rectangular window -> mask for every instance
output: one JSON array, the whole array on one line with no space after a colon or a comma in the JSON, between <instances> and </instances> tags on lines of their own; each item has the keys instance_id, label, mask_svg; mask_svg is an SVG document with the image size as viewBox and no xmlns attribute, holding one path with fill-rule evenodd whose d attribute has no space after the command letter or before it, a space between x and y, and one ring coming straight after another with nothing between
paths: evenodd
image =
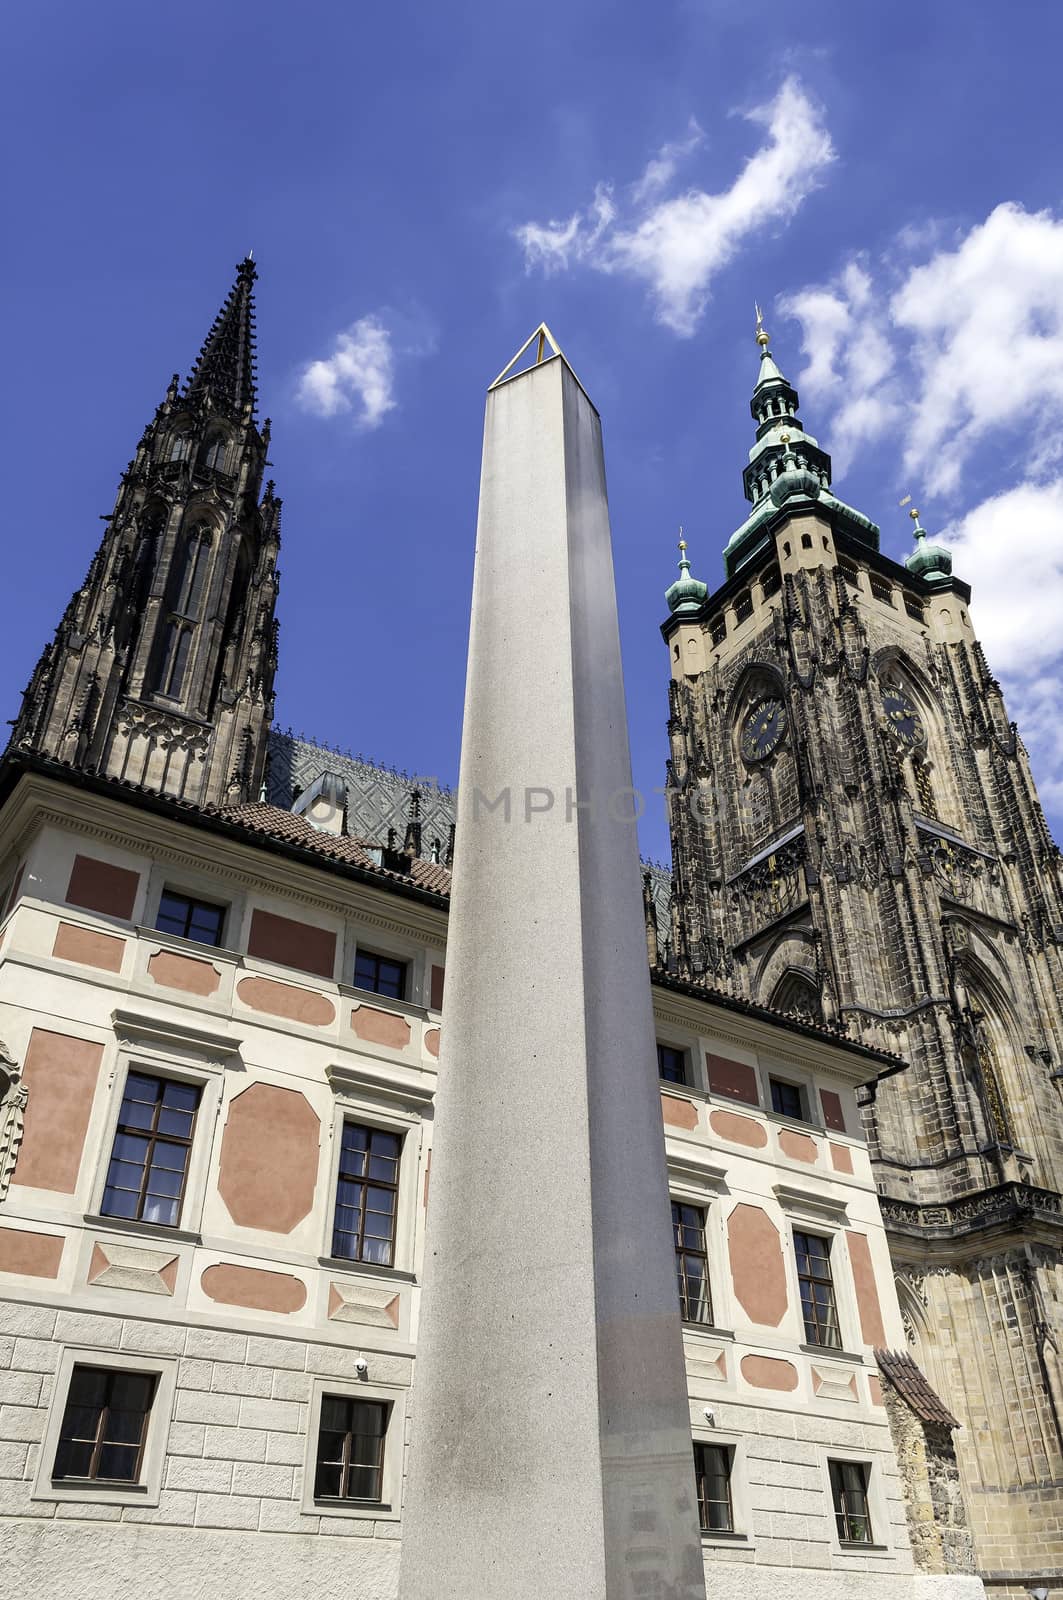
<instances>
[{"instance_id":1,"label":"rectangular window","mask_svg":"<svg viewBox=\"0 0 1063 1600\"><path fill-rule=\"evenodd\" d=\"M725 617L721 615L713 619L710 625L710 635L713 646L718 646L722 644L726 637L726 621Z\"/></svg>"},{"instance_id":2,"label":"rectangular window","mask_svg":"<svg viewBox=\"0 0 1063 1600\"><path fill-rule=\"evenodd\" d=\"M753 612L753 604L750 592L746 591L737 597L735 601L735 608L736 622L740 624L750 617Z\"/></svg>"},{"instance_id":3,"label":"rectangular window","mask_svg":"<svg viewBox=\"0 0 1063 1600\"><path fill-rule=\"evenodd\" d=\"M400 1134L347 1122L343 1126L338 1172L332 1255L337 1258L386 1266L393 1266L401 1143Z\"/></svg>"},{"instance_id":4,"label":"rectangular window","mask_svg":"<svg viewBox=\"0 0 1063 1600\"><path fill-rule=\"evenodd\" d=\"M833 1283L830 1265L830 1242L827 1238L794 1230L794 1238L803 1318L808 1343L833 1348L841 1348Z\"/></svg>"},{"instance_id":5,"label":"rectangular window","mask_svg":"<svg viewBox=\"0 0 1063 1600\"><path fill-rule=\"evenodd\" d=\"M382 1498L385 1439L389 1408L386 1403L326 1394L322 1396L316 1459L314 1498L380 1502Z\"/></svg>"},{"instance_id":6,"label":"rectangular window","mask_svg":"<svg viewBox=\"0 0 1063 1600\"><path fill-rule=\"evenodd\" d=\"M76 1365L73 1370L52 1473L53 1481L77 1480L107 1483L135 1483L139 1481L147 1425L157 1382L156 1375Z\"/></svg>"},{"instance_id":7,"label":"rectangular window","mask_svg":"<svg viewBox=\"0 0 1063 1600\"><path fill-rule=\"evenodd\" d=\"M689 1082L687 1060L687 1053L680 1049L658 1043L657 1048L658 1069L660 1078L666 1081L687 1086Z\"/></svg>"},{"instance_id":8,"label":"rectangular window","mask_svg":"<svg viewBox=\"0 0 1063 1600\"><path fill-rule=\"evenodd\" d=\"M925 608L919 600L905 592L904 599L905 610L910 617L920 623L925 623Z\"/></svg>"},{"instance_id":9,"label":"rectangular window","mask_svg":"<svg viewBox=\"0 0 1063 1600\"><path fill-rule=\"evenodd\" d=\"M804 1098L800 1086L781 1080L770 1078L772 1110L779 1114L799 1120L807 1120L804 1108Z\"/></svg>"},{"instance_id":10,"label":"rectangular window","mask_svg":"<svg viewBox=\"0 0 1063 1600\"><path fill-rule=\"evenodd\" d=\"M356 954L354 977L354 986L397 1000L402 1000L405 995L407 963L360 950Z\"/></svg>"},{"instance_id":11,"label":"rectangular window","mask_svg":"<svg viewBox=\"0 0 1063 1600\"><path fill-rule=\"evenodd\" d=\"M892 606L894 602L892 585L886 580L872 572L870 576L870 584L873 596L877 599Z\"/></svg>"},{"instance_id":12,"label":"rectangular window","mask_svg":"<svg viewBox=\"0 0 1063 1600\"><path fill-rule=\"evenodd\" d=\"M700 1525L703 1532L733 1532L733 1512L730 1481L732 1453L727 1447L697 1442L693 1445Z\"/></svg>"},{"instance_id":13,"label":"rectangular window","mask_svg":"<svg viewBox=\"0 0 1063 1600\"><path fill-rule=\"evenodd\" d=\"M867 1495L868 1471L865 1464L832 1460L828 1463L838 1537L841 1544L869 1544L873 1542Z\"/></svg>"},{"instance_id":14,"label":"rectangular window","mask_svg":"<svg viewBox=\"0 0 1063 1600\"><path fill-rule=\"evenodd\" d=\"M681 1313L684 1322L712 1324L712 1312L705 1235L705 1213L701 1208L673 1201L671 1206L676 1255L677 1280Z\"/></svg>"},{"instance_id":15,"label":"rectangular window","mask_svg":"<svg viewBox=\"0 0 1063 1600\"><path fill-rule=\"evenodd\" d=\"M225 915L225 907L198 901L169 890L163 890L155 925L157 930L212 946L220 946Z\"/></svg>"},{"instance_id":16,"label":"rectangular window","mask_svg":"<svg viewBox=\"0 0 1063 1600\"><path fill-rule=\"evenodd\" d=\"M200 1086L130 1071L126 1082L101 1207L101 1214L176 1227L179 1220L200 1093Z\"/></svg>"}]
</instances>

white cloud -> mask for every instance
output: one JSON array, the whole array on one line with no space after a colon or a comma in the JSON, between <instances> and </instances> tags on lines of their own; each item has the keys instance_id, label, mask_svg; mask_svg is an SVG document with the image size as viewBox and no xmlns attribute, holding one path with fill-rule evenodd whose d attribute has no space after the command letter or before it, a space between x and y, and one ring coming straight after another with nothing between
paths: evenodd
<instances>
[{"instance_id":1,"label":"white cloud","mask_svg":"<svg viewBox=\"0 0 1063 1600\"><path fill-rule=\"evenodd\" d=\"M657 319L680 335L692 335L706 304L712 280L751 234L774 222L789 220L816 186L835 153L819 111L797 81L790 78L771 102L746 115L766 130L766 140L727 189L713 195L697 188L667 196L681 165L704 140L700 129L693 123L687 140L661 148L631 188L622 214L609 185L599 184L588 210L546 224L526 223L514 232L524 251L526 269L563 270L580 263L602 272L624 274L645 281L654 300Z\"/></svg>"},{"instance_id":2,"label":"white cloud","mask_svg":"<svg viewBox=\"0 0 1063 1600\"><path fill-rule=\"evenodd\" d=\"M1063 475L1063 221L1046 212L1028 213L1015 204L1002 204L965 233L945 240L942 225L905 230L888 259L872 271L864 261L851 262L836 279L787 296L780 308L800 321L807 364L797 381L816 409L814 423L844 455L862 441L893 445L909 486L953 553L955 573L972 586L972 620L1028 744L1046 806L1063 811L1063 728L1056 713L1063 687ZM984 486L992 468L999 488L987 495ZM924 497L938 495L938 517Z\"/></svg>"},{"instance_id":3,"label":"white cloud","mask_svg":"<svg viewBox=\"0 0 1063 1600\"><path fill-rule=\"evenodd\" d=\"M378 315L367 315L337 335L331 356L310 362L301 373L296 398L303 409L323 418L353 412L356 427L369 430L379 426L387 413L395 408L395 363L391 332Z\"/></svg>"},{"instance_id":4,"label":"white cloud","mask_svg":"<svg viewBox=\"0 0 1063 1600\"><path fill-rule=\"evenodd\" d=\"M905 474L925 492L950 497L961 490L964 467L990 435L997 450L1020 428L1027 464L1036 473L1051 469L1062 451L1058 412L1063 400L1063 220L1003 203L961 237L938 249L943 231L938 224L904 230L896 243L898 254L881 265L876 281L863 261L851 262L833 282L808 288L784 298L780 309L800 320L807 365L799 380L811 399L827 402L841 455L887 429L901 433Z\"/></svg>"},{"instance_id":5,"label":"white cloud","mask_svg":"<svg viewBox=\"0 0 1063 1600\"><path fill-rule=\"evenodd\" d=\"M1042 801L1049 809L1063 810L1063 729L1057 712L1063 687L1063 637L1058 622L1063 613L1063 477L1046 482L1024 482L980 503L942 532L954 555L954 570L972 586L972 619L990 665L1001 681L1011 717L1018 722L1038 775Z\"/></svg>"}]
</instances>

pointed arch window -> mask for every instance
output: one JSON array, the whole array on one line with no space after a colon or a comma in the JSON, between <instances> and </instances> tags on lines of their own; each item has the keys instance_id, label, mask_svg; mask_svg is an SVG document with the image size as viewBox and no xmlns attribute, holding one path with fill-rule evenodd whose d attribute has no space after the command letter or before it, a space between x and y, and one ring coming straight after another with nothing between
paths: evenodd
<instances>
[{"instance_id":1,"label":"pointed arch window","mask_svg":"<svg viewBox=\"0 0 1063 1600\"><path fill-rule=\"evenodd\" d=\"M186 459L190 456L192 444L190 433L185 432L177 432L171 438L168 453L168 459L172 461L178 461Z\"/></svg>"},{"instance_id":2,"label":"pointed arch window","mask_svg":"<svg viewBox=\"0 0 1063 1600\"><path fill-rule=\"evenodd\" d=\"M181 696L192 639L192 626L170 619L164 627L156 685L158 693L177 700Z\"/></svg>"},{"instance_id":3,"label":"pointed arch window","mask_svg":"<svg viewBox=\"0 0 1063 1600\"><path fill-rule=\"evenodd\" d=\"M207 525L199 525L183 537L175 560L170 588L170 610L177 615L192 620L198 619L209 563L211 543L211 531Z\"/></svg>"},{"instance_id":4,"label":"pointed arch window","mask_svg":"<svg viewBox=\"0 0 1063 1600\"><path fill-rule=\"evenodd\" d=\"M791 971L783 975L772 994L770 1005L773 1010L808 1021L818 1023L823 1021L822 1001L820 989L811 978L799 972Z\"/></svg>"},{"instance_id":5,"label":"pointed arch window","mask_svg":"<svg viewBox=\"0 0 1063 1600\"><path fill-rule=\"evenodd\" d=\"M204 442L200 453L198 465L202 471L224 471L225 467L228 447L228 441L224 434L216 434Z\"/></svg>"}]
</instances>

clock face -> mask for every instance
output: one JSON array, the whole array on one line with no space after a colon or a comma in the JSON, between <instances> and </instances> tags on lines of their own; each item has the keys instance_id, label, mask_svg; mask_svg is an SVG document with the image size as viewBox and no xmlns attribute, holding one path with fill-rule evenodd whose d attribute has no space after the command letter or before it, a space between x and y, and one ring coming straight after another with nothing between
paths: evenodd
<instances>
[{"instance_id":1,"label":"clock face","mask_svg":"<svg viewBox=\"0 0 1063 1600\"><path fill-rule=\"evenodd\" d=\"M740 742L741 753L744 759L749 762L762 760L772 754L782 741L786 730L786 714L782 703L775 699L765 699L758 703L748 715L743 725Z\"/></svg>"},{"instance_id":2,"label":"clock face","mask_svg":"<svg viewBox=\"0 0 1063 1600\"><path fill-rule=\"evenodd\" d=\"M888 686L883 689L882 704L888 729L899 742L909 748L923 742L925 738L925 732L917 711L906 692L897 686Z\"/></svg>"}]
</instances>

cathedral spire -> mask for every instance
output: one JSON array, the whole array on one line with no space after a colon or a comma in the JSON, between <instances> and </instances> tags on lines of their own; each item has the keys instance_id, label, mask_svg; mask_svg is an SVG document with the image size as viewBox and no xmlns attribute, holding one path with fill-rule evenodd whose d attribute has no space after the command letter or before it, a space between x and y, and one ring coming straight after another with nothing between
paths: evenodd
<instances>
[{"instance_id":1,"label":"cathedral spire","mask_svg":"<svg viewBox=\"0 0 1063 1600\"><path fill-rule=\"evenodd\" d=\"M12 746L200 805L247 801L258 794L265 765L277 650L276 604L281 504L271 482L259 502L269 440L269 420L259 429L254 419L253 292L256 270L249 256L237 269L236 281L213 325L183 393L174 382L139 441L85 582L75 593L26 690L12 738Z\"/></svg>"},{"instance_id":2,"label":"cathedral spire","mask_svg":"<svg viewBox=\"0 0 1063 1600\"><path fill-rule=\"evenodd\" d=\"M237 277L206 338L185 389L185 399L209 395L214 407L238 418L244 415L253 416L256 398L254 305L253 292L257 269L250 253L237 266Z\"/></svg>"}]
</instances>

